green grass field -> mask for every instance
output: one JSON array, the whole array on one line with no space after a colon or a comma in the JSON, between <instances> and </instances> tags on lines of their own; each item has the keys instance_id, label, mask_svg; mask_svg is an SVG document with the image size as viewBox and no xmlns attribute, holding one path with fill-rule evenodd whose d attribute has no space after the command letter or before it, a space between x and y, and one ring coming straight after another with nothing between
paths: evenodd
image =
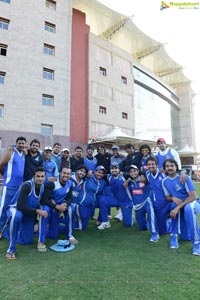
<instances>
[{"instance_id":1,"label":"green grass field","mask_svg":"<svg viewBox=\"0 0 200 300\"><path fill-rule=\"evenodd\" d=\"M192 248L191 241L180 241L180 249L169 249L169 235L162 236L158 243L149 243L150 233L138 231L136 224L130 229L125 228L121 222L112 219L112 227L103 231L96 230L95 221L90 221L88 230L84 232L77 231L75 235L79 241L74 250L66 253L56 253L50 250L46 253L38 253L36 249L37 238L33 245L27 246L17 245L17 259L13 261L6 260L4 256L9 243L4 239L0 241L0 273L1 299L12 300L18 299L25 300L63 300L67 299L78 300L159 300L184 299L191 300L200 298L199 284L200 280L200 257L195 257L191 255ZM47 246L53 245L55 241L47 240ZM196 184L197 190L200 196L200 184Z\"/></svg>"}]
</instances>

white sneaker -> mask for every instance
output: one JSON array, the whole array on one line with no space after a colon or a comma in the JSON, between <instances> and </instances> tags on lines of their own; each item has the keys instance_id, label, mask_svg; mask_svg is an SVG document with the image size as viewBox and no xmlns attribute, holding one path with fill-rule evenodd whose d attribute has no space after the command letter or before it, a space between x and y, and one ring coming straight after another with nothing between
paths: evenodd
<instances>
[{"instance_id":1,"label":"white sneaker","mask_svg":"<svg viewBox=\"0 0 200 300\"><path fill-rule=\"evenodd\" d=\"M111 226L112 225L108 222L102 222L101 225L100 224L97 228L100 230L103 230L107 228L110 228Z\"/></svg>"},{"instance_id":2,"label":"white sneaker","mask_svg":"<svg viewBox=\"0 0 200 300\"><path fill-rule=\"evenodd\" d=\"M118 216L121 211L120 209L118 210L116 210L115 217L113 218L118 219Z\"/></svg>"},{"instance_id":3,"label":"white sneaker","mask_svg":"<svg viewBox=\"0 0 200 300\"><path fill-rule=\"evenodd\" d=\"M115 219L118 219L119 221L123 221L123 216L121 211L121 209L117 215L115 215Z\"/></svg>"}]
</instances>

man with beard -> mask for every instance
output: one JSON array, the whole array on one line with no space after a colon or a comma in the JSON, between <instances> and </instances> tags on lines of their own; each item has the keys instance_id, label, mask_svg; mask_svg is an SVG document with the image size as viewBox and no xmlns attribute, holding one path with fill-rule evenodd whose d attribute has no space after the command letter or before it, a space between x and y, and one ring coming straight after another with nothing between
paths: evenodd
<instances>
[{"instance_id":1,"label":"man with beard","mask_svg":"<svg viewBox=\"0 0 200 300\"><path fill-rule=\"evenodd\" d=\"M180 175L177 173L178 169L178 164L176 160L168 157L165 161L163 166L168 175L163 181L163 187L165 195L167 199L171 204L170 216L172 220L170 235L170 248L175 249L179 247L178 236L181 232L180 223L182 213L186 223L191 240L192 240L193 248L192 254L200 257L200 240L197 214L200 212L200 204L196 201L197 197L196 193L195 188L190 177L187 174L184 182L180 180Z\"/></svg>"},{"instance_id":2,"label":"man with beard","mask_svg":"<svg viewBox=\"0 0 200 300\"><path fill-rule=\"evenodd\" d=\"M25 181L30 180L33 176L35 169L39 167L43 167L43 158L39 150L40 146L40 141L37 139L33 139L30 144L30 149L27 150L27 154L25 156L25 161L24 176L23 181Z\"/></svg>"}]
</instances>

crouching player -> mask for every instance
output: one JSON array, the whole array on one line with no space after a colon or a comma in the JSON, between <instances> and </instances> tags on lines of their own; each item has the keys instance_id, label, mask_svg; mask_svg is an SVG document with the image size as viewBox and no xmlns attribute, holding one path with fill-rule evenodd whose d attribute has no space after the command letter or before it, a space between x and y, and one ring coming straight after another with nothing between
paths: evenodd
<instances>
[{"instance_id":1,"label":"crouching player","mask_svg":"<svg viewBox=\"0 0 200 300\"><path fill-rule=\"evenodd\" d=\"M111 226L110 222L108 220L108 215L107 213L109 208L114 207L120 207L122 212L123 220L124 225L127 227L131 227L133 224L132 208L133 206L131 197L129 195L123 185L126 180L123 175L120 174L120 170L118 164L114 162L111 166L110 173L112 173L107 176L107 179L110 185L105 188L102 196L100 196L99 204L100 210L100 218L102 222L97 228L100 230L102 230Z\"/></svg>"},{"instance_id":2,"label":"crouching player","mask_svg":"<svg viewBox=\"0 0 200 300\"><path fill-rule=\"evenodd\" d=\"M9 225L6 230L4 236L10 240L8 249L6 254L6 258L11 259L15 259L16 243L27 244L31 244L34 239L34 223L36 215L40 216L39 222L39 226L38 251L42 252L46 252L46 247L44 243L45 239L46 229L45 217L47 219L48 215L49 206L56 209L60 209L60 207L50 201L44 196L47 191L47 187L46 190L44 185L45 177L45 169L41 167L36 168L32 179L23 183L22 184L12 200L12 203L7 210L7 214L9 222Z\"/></svg>"},{"instance_id":3,"label":"crouching player","mask_svg":"<svg viewBox=\"0 0 200 300\"><path fill-rule=\"evenodd\" d=\"M149 226L149 231L151 232L151 236L150 241L153 242L157 242L159 239L159 235L157 231L157 227L156 223L154 210L151 198L150 197L150 186L148 182L142 182L139 174L139 170L137 166L133 165L132 164L129 168L129 172L130 178L125 182L124 186L126 189L127 187L133 202L133 209L135 210L136 218L137 223L140 230L148 230L146 225L148 222Z\"/></svg>"},{"instance_id":4,"label":"crouching player","mask_svg":"<svg viewBox=\"0 0 200 300\"><path fill-rule=\"evenodd\" d=\"M47 234L46 236L53 239L57 238L58 234L59 234L60 220L60 211L64 212L63 213L65 238L71 242L69 243L73 243L69 236L69 214L71 214L71 210L75 208L70 206L70 205L72 198L72 183L70 179L71 175L71 169L67 168L63 168L59 175L59 179L55 182L51 182L47 184L50 186L51 184L52 193L51 191L50 197L49 197L54 204L57 205L57 209L53 208L50 208L49 213L47 220L48 228ZM60 208L58 211L58 207Z\"/></svg>"},{"instance_id":5,"label":"crouching player","mask_svg":"<svg viewBox=\"0 0 200 300\"><path fill-rule=\"evenodd\" d=\"M179 248L178 235L181 234L180 224L181 214L184 214L184 218L187 225L188 232L192 241L193 246L193 250L192 254L199 256L200 254L200 240L197 215L200 211L200 204L196 200L196 192L194 186L190 177L186 175L185 182L180 181L180 175L177 174L178 169L178 165L176 161L171 158L167 158L164 163L164 168L168 175L163 181L163 186L165 194L167 199L171 204L170 216L172 219L170 241L170 248Z\"/></svg>"}]
</instances>

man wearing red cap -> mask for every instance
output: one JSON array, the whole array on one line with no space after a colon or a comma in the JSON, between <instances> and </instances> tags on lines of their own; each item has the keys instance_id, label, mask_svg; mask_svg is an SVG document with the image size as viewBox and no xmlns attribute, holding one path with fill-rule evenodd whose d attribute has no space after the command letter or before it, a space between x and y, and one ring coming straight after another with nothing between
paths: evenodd
<instances>
[{"instance_id":1,"label":"man wearing red cap","mask_svg":"<svg viewBox=\"0 0 200 300\"><path fill-rule=\"evenodd\" d=\"M159 170L163 169L163 164L166 159L171 158L175 159L178 165L178 169L181 170L181 163L180 158L178 152L174 149L167 147L166 143L164 139L165 138L158 138L157 141L157 146L158 146L160 150L158 152L156 156L158 162L158 166Z\"/></svg>"}]
</instances>

